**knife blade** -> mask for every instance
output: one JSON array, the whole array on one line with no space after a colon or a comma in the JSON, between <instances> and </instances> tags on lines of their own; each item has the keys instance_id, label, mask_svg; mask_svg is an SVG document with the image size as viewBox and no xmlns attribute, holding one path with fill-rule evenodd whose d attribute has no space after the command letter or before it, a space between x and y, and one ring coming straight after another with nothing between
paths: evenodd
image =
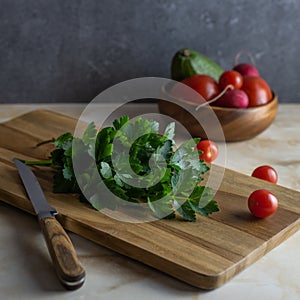
<instances>
[{"instance_id":1,"label":"knife blade","mask_svg":"<svg viewBox=\"0 0 300 300\"><path fill-rule=\"evenodd\" d=\"M40 185L36 177L29 167L16 158L14 161L28 196L38 217L47 246L55 268L58 277L62 285L67 289L74 290L82 286L85 280L85 271L78 259L75 250L69 237L61 225L55 217L58 213L47 201Z\"/></svg>"}]
</instances>

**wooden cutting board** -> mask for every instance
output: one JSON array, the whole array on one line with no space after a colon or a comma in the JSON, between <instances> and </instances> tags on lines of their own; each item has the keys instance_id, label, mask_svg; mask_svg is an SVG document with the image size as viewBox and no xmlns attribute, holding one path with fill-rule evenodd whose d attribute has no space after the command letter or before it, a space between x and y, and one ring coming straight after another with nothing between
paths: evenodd
<instances>
[{"instance_id":1,"label":"wooden cutting board","mask_svg":"<svg viewBox=\"0 0 300 300\"><path fill-rule=\"evenodd\" d=\"M60 213L59 220L66 229L86 238L155 268L199 288L212 289L220 286L247 267L299 229L300 225L300 193L289 189L253 178L227 169L219 191L215 197L219 204L221 211L209 217L201 217L194 223L177 220L162 220L149 223L132 224L118 221L92 209L88 204L80 203L76 195L55 194L51 193L52 185L52 171L45 167L32 167L40 182L48 200ZM42 159L47 158L52 148L51 144L45 144L36 148L37 143L57 136L67 131L72 131L76 123L75 119L48 111L39 110L29 113L0 125L0 200L33 214L32 206L26 195L12 160L15 157L22 159ZM247 208L247 198L252 191L260 188L265 188L277 195L279 202L279 208L276 214L266 219L257 219L251 216Z\"/></svg>"}]
</instances>

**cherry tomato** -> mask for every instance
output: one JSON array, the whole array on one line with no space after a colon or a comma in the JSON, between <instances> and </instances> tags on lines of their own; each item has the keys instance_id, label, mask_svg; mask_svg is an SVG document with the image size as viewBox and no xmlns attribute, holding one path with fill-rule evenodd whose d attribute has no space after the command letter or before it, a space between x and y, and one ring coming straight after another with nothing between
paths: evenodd
<instances>
[{"instance_id":1,"label":"cherry tomato","mask_svg":"<svg viewBox=\"0 0 300 300\"><path fill-rule=\"evenodd\" d=\"M274 194L273 195L270 191L263 189L262 189L252 192L248 199L248 207L251 213L255 216L261 218L265 218L270 216L276 212L278 207L278 200Z\"/></svg>"},{"instance_id":2,"label":"cherry tomato","mask_svg":"<svg viewBox=\"0 0 300 300\"><path fill-rule=\"evenodd\" d=\"M253 172L251 176L265 180L276 184L278 179L278 175L275 169L270 166L266 165L262 165L264 166L257 167Z\"/></svg>"},{"instance_id":3,"label":"cherry tomato","mask_svg":"<svg viewBox=\"0 0 300 300\"><path fill-rule=\"evenodd\" d=\"M265 104L271 100L272 98L272 92L269 86L265 80L263 78L255 76L244 76L243 80L243 84L241 88L241 89L245 91L248 96L249 100L249 107L252 107L261 105Z\"/></svg>"},{"instance_id":4,"label":"cherry tomato","mask_svg":"<svg viewBox=\"0 0 300 300\"><path fill-rule=\"evenodd\" d=\"M218 146L213 141L209 140L200 140L197 145L197 149L200 151L202 151L202 153L199 157L199 159L201 159L209 163L213 161L217 158L219 149L218 150Z\"/></svg>"},{"instance_id":5,"label":"cherry tomato","mask_svg":"<svg viewBox=\"0 0 300 300\"><path fill-rule=\"evenodd\" d=\"M210 100L217 96L219 94L219 90L217 82L211 77L207 75L195 75L193 76L185 79L181 81L183 83L197 91L205 100Z\"/></svg>"},{"instance_id":6,"label":"cherry tomato","mask_svg":"<svg viewBox=\"0 0 300 300\"><path fill-rule=\"evenodd\" d=\"M229 70L222 73L219 79L219 88L221 91L225 89L227 87L225 86L232 85L233 87L233 89L239 89L242 87L243 83L243 76L238 72L233 70Z\"/></svg>"}]
</instances>

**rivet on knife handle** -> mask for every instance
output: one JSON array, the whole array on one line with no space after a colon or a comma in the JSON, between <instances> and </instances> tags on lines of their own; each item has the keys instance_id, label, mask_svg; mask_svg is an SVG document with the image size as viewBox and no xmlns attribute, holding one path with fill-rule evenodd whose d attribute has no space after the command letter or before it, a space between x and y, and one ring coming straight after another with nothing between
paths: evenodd
<instances>
[{"instance_id":1,"label":"rivet on knife handle","mask_svg":"<svg viewBox=\"0 0 300 300\"><path fill-rule=\"evenodd\" d=\"M44 236L55 268L59 279L64 286L68 289L76 289L82 286L85 280L85 272L77 257L75 250L69 237L55 217L46 217L48 218L39 219Z\"/></svg>"}]
</instances>

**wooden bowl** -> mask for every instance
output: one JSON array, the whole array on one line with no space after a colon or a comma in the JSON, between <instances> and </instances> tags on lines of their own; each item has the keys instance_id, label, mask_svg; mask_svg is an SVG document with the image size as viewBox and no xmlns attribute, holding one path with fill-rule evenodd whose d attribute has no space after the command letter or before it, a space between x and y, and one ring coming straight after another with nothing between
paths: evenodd
<instances>
[{"instance_id":1,"label":"wooden bowl","mask_svg":"<svg viewBox=\"0 0 300 300\"><path fill-rule=\"evenodd\" d=\"M160 113L170 116L185 126L192 136L199 137L204 139L208 138L217 141L224 141L224 136L226 142L236 142L250 139L258 135L271 125L277 113L278 103L278 97L273 93L273 99L265 105L241 109L235 108L230 108L211 106L207 105L202 107L196 112L197 103L189 102L177 98L176 101L171 101L159 100L159 107ZM207 132L201 124L211 122L211 127L209 134L205 133ZM212 123L211 111L213 111L219 122L216 126L216 122ZM220 134L220 124L224 134ZM194 114L189 113L192 109Z\"/></svg>"}]
</instances>

